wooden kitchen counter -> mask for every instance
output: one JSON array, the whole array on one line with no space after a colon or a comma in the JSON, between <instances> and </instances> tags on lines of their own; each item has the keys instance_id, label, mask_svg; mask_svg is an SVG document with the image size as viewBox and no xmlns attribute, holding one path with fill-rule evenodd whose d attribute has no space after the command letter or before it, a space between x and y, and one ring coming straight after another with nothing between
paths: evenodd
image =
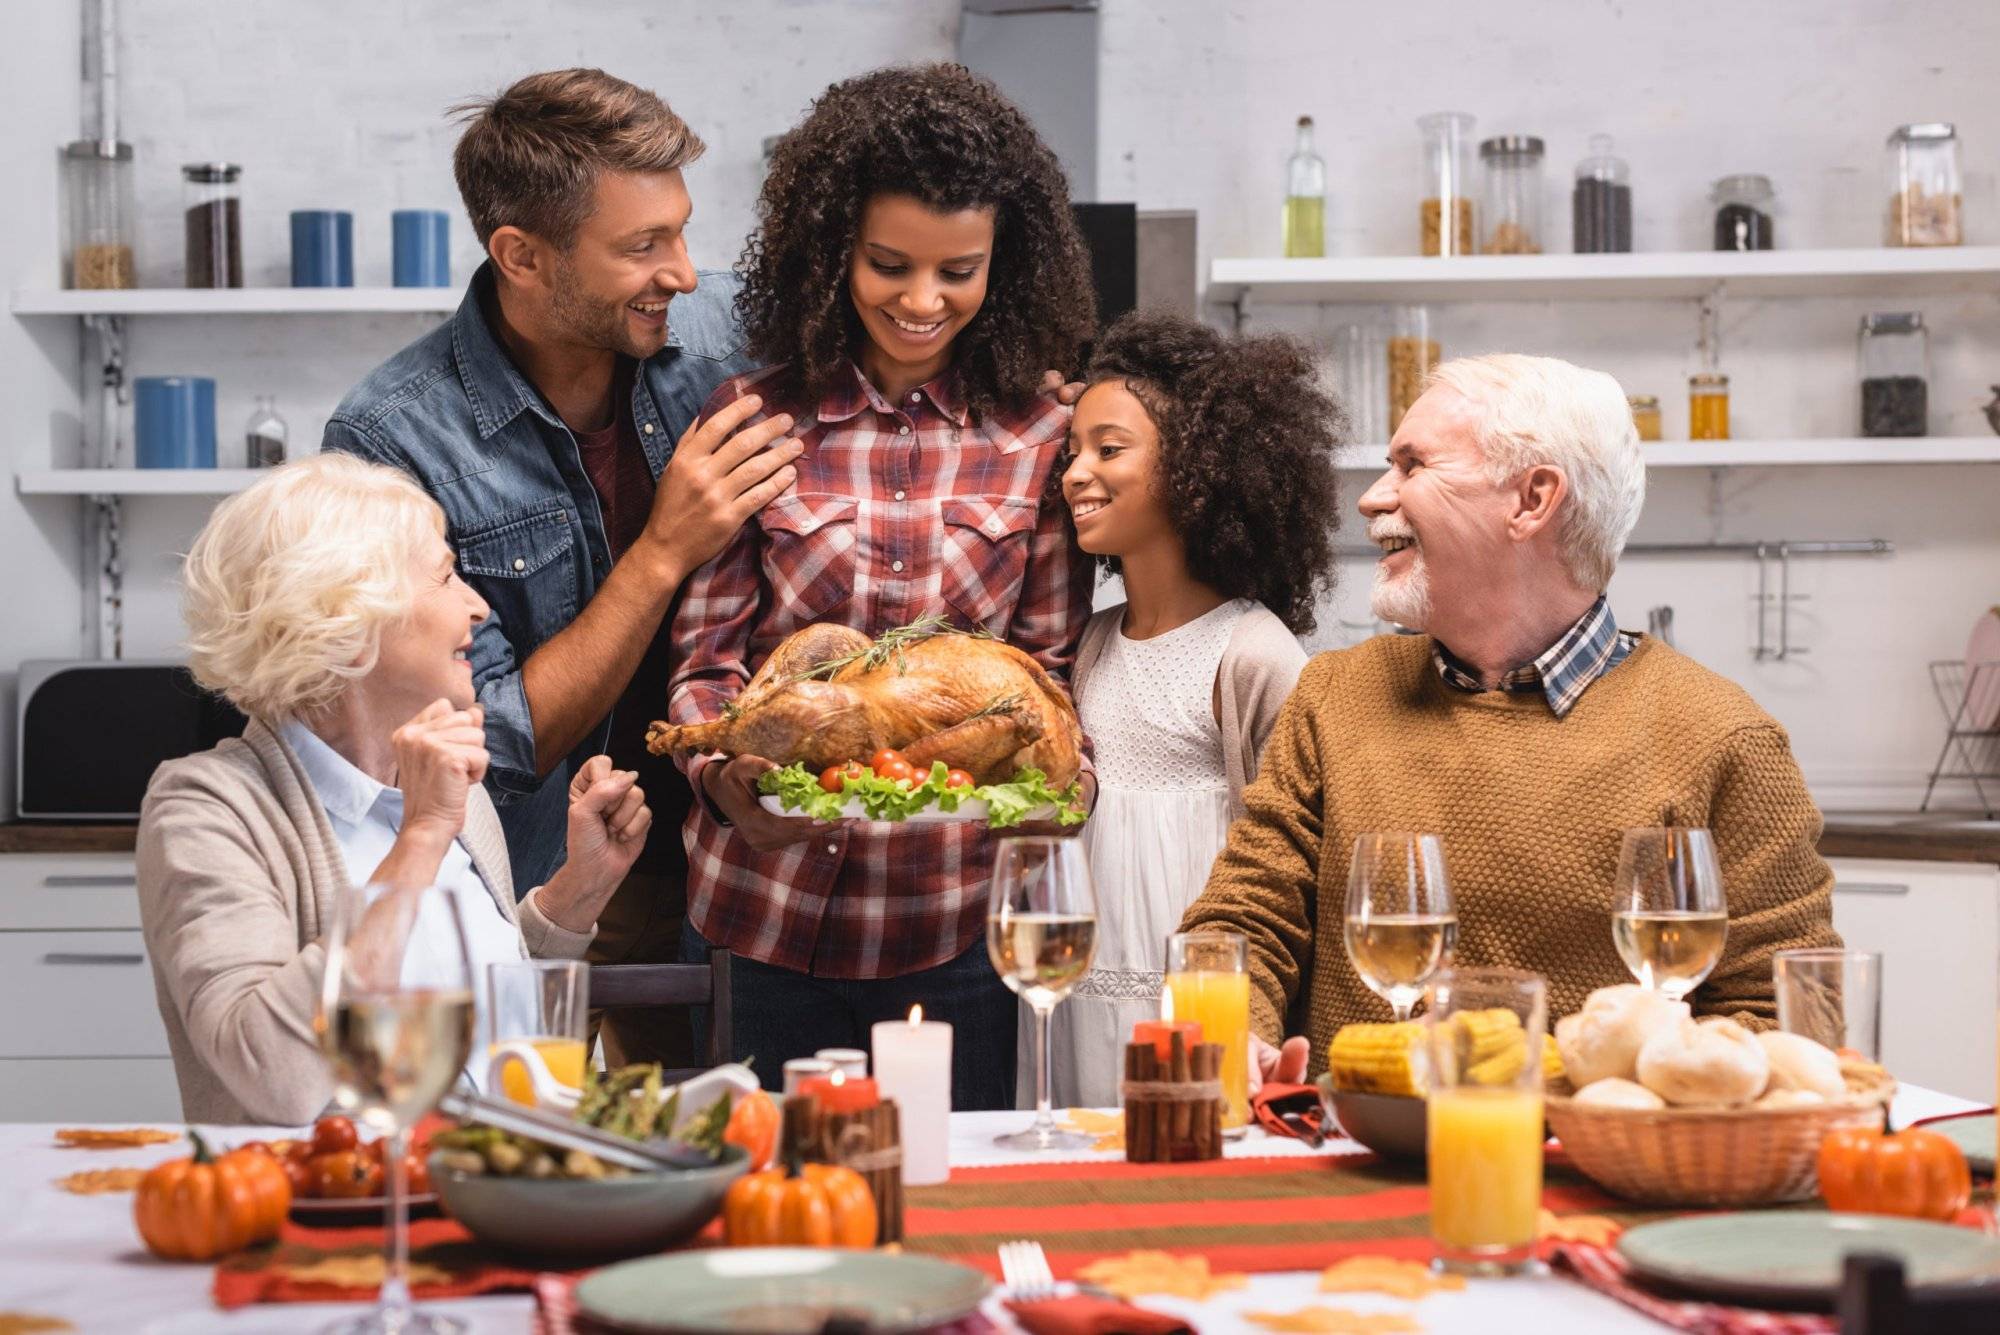
<instances>
[{"instance_id":1,"label":"wooden kitchen counter","mask_svg":"<svg viewBox=\"0 0 2000 1335\"><path fill-rule=\"evenodd\" d=\"M28 822L24 823L0 823L0 853L129 853L135 850L137 823L95 824L52 822Z\"/></svg>"},{"instance_id":2,"label":"wooden kitchen counter","mask_svg":"<svg viewBox=\"0 0 2000 1335\"><path fill-rule=\"evenodd\" d=\"M2000 863L2000 822L1954 817L1914 817L1906 813L1835 813L1828 814L1819 847L1822 856L1876 858L1930 861ZM72 824L53 822L0 823L0 853L45 853L132 852L135 846L136 824Z\"/></svg>"}]
</instances>

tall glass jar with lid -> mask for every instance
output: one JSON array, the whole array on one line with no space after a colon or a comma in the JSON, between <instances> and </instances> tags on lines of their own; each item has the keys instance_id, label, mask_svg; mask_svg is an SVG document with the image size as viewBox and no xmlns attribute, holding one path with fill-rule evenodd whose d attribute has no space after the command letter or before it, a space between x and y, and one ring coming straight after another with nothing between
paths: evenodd
<instances>
[{"instance_id":1,"label":"tall glass jar with lid","mask_svg":"<svg viewBox=\"0 0 2000 1335\"><path fill-rule=\"evenodd\" d=\"M1860 322L1859 355L1862 435L1868 437L1919 437L1927 435L1928 335L1920 312L1891 312L1865 315Z\"/></svg>"},{"instance_id":2,"label":"tall glass jar with lid","mask_svg":"<svg viewBox=\"0 0 2000 1335\"><path fill-rule=\"evenodd\" d=\"M1417 123L1423 139L1425 195L1420 204L1421 251L1426 257L1475 254L1473 175L1474 116L1461 112L1437 112L1420 117Z\"/></svg>"},{"instance_id":3,"label":"tall glass jar with lid","mask_svg":"<svg viewBox=\"0 0 2000 1335\"><path fill-rule=\"evenodd\" d=\"M1479 150L1485 171L1484 203L1481 213L1481 251L1487 254L1539 254L1543 249L1544 142L1534 136L1502 136L1483 140Z\"/></svg>"},{"instance_id":4,"label":"tall glass jar with lid","mask_svg":"<svg viewBox=\"0 0 2000 1335\"><path fill-rule=\"evenodd\" d=\"M1886 224L1886 244L1893 246L1949 246L1963 244L1962 195L1959 141L1953 124L1937 122L1902 125L1892 132L1886 141L1890 192Z\"/></svg>"},{"instance_id":5,"label":"tall glass jar with lid","mask_svg":"<svg viewBox=\"0 0 2000 1335\"><path fill-rule=\"evenodd\" d=\"M244 286L242 253L241 166L232 162L192 163L183 167L186 251L185 286L189 288L236 288Z\"/></svg>"},{"instance_id":6,"label":"tall glass jar with lid","mask_svg":"<svg viewBox=\"0 0 2000 1335\"><path fill-rule=\"evenodd\" d=\"M68 218L67 286L77 289L128 289L136 286L136 228L133 176L133 150L130 144L112 141L80 140L66 145L63 158L64 203Z\"/></svg>"},{"instance_id":7,"label":"tall glass jar with lid","mask_svg":"<svg viewBox=\"0 0 2000 1335\"><path fill-rule=\"evenodd\" d=\"M1572 199L1573 253L1624 253L1632 251L1632 196L1629 167L1623 159L1612 154L1613 140L1610 135L1593 135L1589 141L1590 155L1577 164Z\"/></svg>"}]
</instances>

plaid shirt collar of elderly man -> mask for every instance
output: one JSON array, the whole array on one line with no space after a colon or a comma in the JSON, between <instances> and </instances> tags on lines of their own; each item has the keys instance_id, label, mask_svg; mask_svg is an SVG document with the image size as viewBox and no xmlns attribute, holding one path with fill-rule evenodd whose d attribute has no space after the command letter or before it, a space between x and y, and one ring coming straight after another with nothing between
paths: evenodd
<instances>
[{"instance_id":1,"label":"plaid shirt collar of elderly man","mask_svg":"<svg viewBox=\"0 0 2000 1335\"><path fill-rule=\"evenodd\" d=\"M1457 964L1531 969L1548 979L1551 1018L1574 1011L1593 988L1630 981L1611 939L1611 888L1624 829L1667 824L1710 826L1721 858L1731 926L1723 958L1690 999L1696 1010L1768 1025L1774 1016L1769 957L1776 948L1838 944L1831 927L1831 872L1815 850L1821 823L1781 728L1743 690L1652 638L1615 629L1605 592L1644 501L1644 461L1623 391L1610 376L1549 358L1498 355L1447 362L1397 427L1386 470L1359 500L1370 538L1382 548L1371 601L1377 616L1410 630L1314 658L1278 721L1240 819L1182 930L1237 930L1249 937L1257 1074L1290 1082L1321 1063L1331 1034L1347 1023L1390 1019L1390 1006L1357 974L1344 949L1344 892L1354 840L1371 831L1416 830L1442 835L1458 917Z\"/></svg>"}]
</instances>

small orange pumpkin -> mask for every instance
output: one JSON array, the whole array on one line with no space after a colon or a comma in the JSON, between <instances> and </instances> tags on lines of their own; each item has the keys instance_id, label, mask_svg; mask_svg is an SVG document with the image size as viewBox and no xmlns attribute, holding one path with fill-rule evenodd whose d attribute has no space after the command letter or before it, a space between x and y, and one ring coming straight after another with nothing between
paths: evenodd
<instances>
[{"instance_id":1,"label":"small orange pumpkin","mask_svg":"<svg viewBox=\"0 0 2000 1335\"><path fill-rule=\"evenodd\" d=\"M779 1135L781 1116L776 1104L765 1091L760 1089L737 1101L731 1111L723 1136L724 1142L741 1146L749 1154L751 1172L761 1171L771 1164Z\"/></svg>"},{"instance_id":2,"label":"small orange pumpkin","mask_svg":"<svg viewBox=\"0 0 2000 1335\"><path fill-rule=\"evenodd\" d=\"M1914 1128L1890 1135L1871 1129L1838 1129L1826 1135L1817 1158L1822 1194L1831 1210L1949 1220L1967 1206L1970 1195L1970 1172L1962 1150L1946 1136Z\"/></svg>"},{"instance_id":3,"label":"small orange pumpkin","mask_svg":"<svg viewBox=\"0 0 2000 1335\"><path fill-rule=\"evenodd\" d=\"M844 1167L791 1160L785 1165L745 1175L730 1186L724 1201L725 1239L730 1246L770 1245L868 1247L875 1243L878 1229L877 1205L866 1181L855 1171Z\"/></svg>"},{"instance_id":4,"label":"small orange pumpkin","mask_svg":"<svg viewBox=\"0 0 2000 1335\"><path fill-rule=\"evenodd\" d=\"M133 1209L138 1231L148 1250L165 1259L206 1261L276 1236L290 1206L292 1194L287 1172L271 1155L259 1149L240 1149L214 1157L198 1134L190 1130L194 1156L159 1165L146 1173L137 1190Z\"/></svg>"}]
</instances>

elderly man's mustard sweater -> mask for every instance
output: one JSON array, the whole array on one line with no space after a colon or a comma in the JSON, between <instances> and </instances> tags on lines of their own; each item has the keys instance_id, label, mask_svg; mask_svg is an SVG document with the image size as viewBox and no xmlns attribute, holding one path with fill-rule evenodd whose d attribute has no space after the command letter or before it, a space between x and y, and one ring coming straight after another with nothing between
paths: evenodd
<instances>
[{"instance_id":1,"label":"elderly man's mustard sweater","mask_svg":"<svg viewBox=\"0 0 2000 1335\"><path fill-rule=\"evenodd\" d=\"M1822 826L1781 728L1739 688L1650 637L1586 691L1565 718L1557 719L1539 694L1462 693L1439 680L1428 636L1385 636L1311 660L1266 746L1259 779L1245 791L1246 809L1182 928L1221 927L1246 932L1251 952L1253 1026L1273 1042L1287 1029L1311 1037L1316 1071L1334 1030L1351 1021L1391 1019L1390 1008L1358 979L1343 946L1344 895L1353 841L1371 830L1441 834L1460 921L1456 957L1460 965L1533 969L1549 980L1549 1021L1579 1009L1591 989L1632 980L1612 943L1611 893L1623 830L1665 824L1708 826L1715 834L1730 918L1726 956L1690 999L1697 1010L1768 1022L1775 1015L1770 956L1781 948L1839 945L1831 926L1831 872L1814 848Z\"/></svg>"}]
</instances>

